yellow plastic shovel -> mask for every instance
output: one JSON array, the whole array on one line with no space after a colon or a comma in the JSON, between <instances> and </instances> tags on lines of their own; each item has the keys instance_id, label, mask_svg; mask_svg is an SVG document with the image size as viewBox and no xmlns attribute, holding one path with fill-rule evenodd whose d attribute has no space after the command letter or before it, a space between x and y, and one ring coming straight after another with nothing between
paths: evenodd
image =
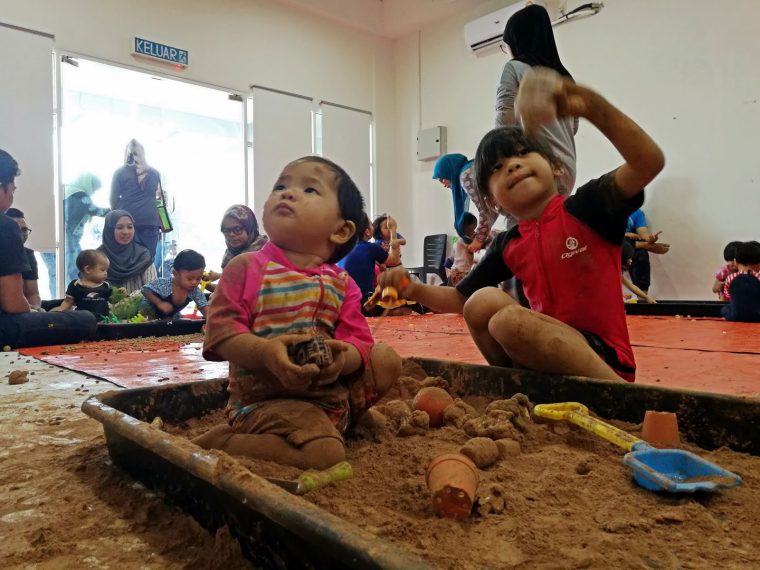
<instances>
[{"instance_id":1,"label":"yellow plastic shovel","mask_svg":"<svg viewBox=\"0 0 760 570\"><path fill-rule=\"evenodd\" d=\"M600 420L589 416L587 407L577 402L535 405L533 412L536 416L554 420L564 420L579 426L626 450L623 462L632 470L635 481L643 488L655 491L683 492L708 491L736 486L742 483L741 477L714 464L688 451L672 449L655 449L642 440Z\"/></svg>"}]
</instances>

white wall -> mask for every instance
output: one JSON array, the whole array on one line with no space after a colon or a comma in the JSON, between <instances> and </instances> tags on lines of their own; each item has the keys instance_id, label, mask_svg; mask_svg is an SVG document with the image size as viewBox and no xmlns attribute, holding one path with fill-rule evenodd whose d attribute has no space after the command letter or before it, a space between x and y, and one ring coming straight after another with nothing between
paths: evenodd
<instances>
[{"instance_id":1,"label":"white wall","mask_svg":"<svg viewBox=\"0 0 760 570\"><path fill-rule=\"evenodd\" d=\"M392 51L390 42L271 0L133 0L126 2L119 0L26 0L22 1L0 0L0 21L54 34L56 48L105 60L244 92L253 84L297 93L370 111L378 127L376 146L378 196L380 204L395 187L393 144ZM182 73L135 58L130 53L134 35L188 50L190 66Z\"/></svg>"},{"instance_id":2,"label":"white wall","mask_svg":"<svg viewBox=\"0 0 760 570\"><path fill-rule=\"evenodd\" d=\"M562 60L578 81L593 86L641 124L664 149L668 165L650 187L645 207L653 229L663 229L662 239L673 244L668 256L653 256L653 294L662 298L711 298L712 274L722 262L722 246L733 239L760 239L760 161L757 156L760 149L760 37L757 33L760 5L756 0L737 0L728 4L715 0L606 0L604 9L597 15L554 28ZM463 45L463 23L510 3L503 0L487 3L422 31L422 126L448 125L448 150L472 156L481 137L492 125L496 83L506 56L497 51L478 59ZM417 33L402 38L394 44L398 183L412 209L399 215L401 233L407 232L418 245L426 233L451 232L452 207L449 193L430 178L434 162L417 162L414 153L418 118ZM616 152L590 125L582 123L578 136L578 181L584 181L620 164ZM421 261L420 245L404 255L415 263ZM569 9L579 4L570 0Z\"/></svg>"}]
</instances>

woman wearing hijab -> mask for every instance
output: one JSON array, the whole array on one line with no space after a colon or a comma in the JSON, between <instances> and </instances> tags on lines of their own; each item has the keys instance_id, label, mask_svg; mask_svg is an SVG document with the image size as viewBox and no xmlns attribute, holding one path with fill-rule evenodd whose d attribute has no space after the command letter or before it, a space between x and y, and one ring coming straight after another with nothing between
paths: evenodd
<instances>
[{"instance_id":1,"label":"woman wearing hijab","mask_svg":"<svg viewBox=\"0 0 760 570\"><path fill-rule=\"evenodd\" d=\"M487 240L493 225L498 216L497 212L487 205L477 191L476 181L474 176L473 161L461 154L447 154L440 157L436 162L432 177L451 190L454 207L454 227L460 238L464 238L464 228L463 215L467 213L470 200L474 203L478 211L478 225L474 236L467 250L473 253L481 249Z\"/></svg>"},{"instance_id":2,"label":"woman wearing hijab","mask_svg":"<svg viewBox=\"0 0 760 570\"><path fill-rule=\"evenodd\" d=\"M572 76L564 66L559 57L548 13L542 6L532 4L514 13L507 22L503 35L503 41L508 47L513 58L504 65L497 90L496 103L496 127L512 126L518 123L515 108L515 100L522 77L533 66L547 67L572 80ZM578 127L578 118L567 117L555 120L539 129L538 136L544 137L563 166L563 172L558 181L561 194L569 194L573 189L576 173L576 151L574 137Z\"/></svg>"},{"instance_id":3,"label":"woman wearing hijab","mask_svg":"<svg viewBox=\"0 0 760 570\"><path fill-rule=\"evenodd\" d=\"M224 235L227 248L223 257L221 265L222 269L226 266L233 257L242 253L258 251L267 242L267 237L260 234L257 220L253 211L247 206L238 204L232 206L226 210L221 223L221 231Z\"/></svg>"},{"instance_id":4,"label":"woman wearing hijab","mask_svg":"<svg viewBox=\"0 0 760 570\"><path fill-rule=\"evenodd\" d=\"M101 186L101 180L92 173L83 173L70 184L65 185L64 192L64 214L66 249L66 282L76 279L79 275L75 262L81 250L81 240L83 236L85 226L89 223L93 216L103 217L109 212L109 208L102 208L95 205L92 200L92 196Z\"/></svg>"},{"instance_id":5,"label":"woman wearing hijab","mask_svg":"<svg viewBox=\"0 0 760 570\"><path fill-rule=\"evenodd\" d=\"M136 242L134 220L131 214L124 210L112 210L105 218L103 234L103 244L97 249L106 254L110 262L108 270L108 283L114 287L123 287L128 294L141 289L143 285L157 278L157 274L148 249Z\"/></svg>"},{"instance_id":6,"label":"woman wearing hijab","mask_svg":"<svg viewBox=\"0 0 760 570\"><path fill-rule=\"evenodd\" d=\"M114 172L110 198L110 202L112 210L126 210L133 217L136 241L144 246L150 252L151 260L155 257L160 230L159 218L156 207L156 199L160 181L160 176L159 172L147 164L143 146L133 138L127 145L125 152L125 164Z\"/></svg>"}]
</instances>

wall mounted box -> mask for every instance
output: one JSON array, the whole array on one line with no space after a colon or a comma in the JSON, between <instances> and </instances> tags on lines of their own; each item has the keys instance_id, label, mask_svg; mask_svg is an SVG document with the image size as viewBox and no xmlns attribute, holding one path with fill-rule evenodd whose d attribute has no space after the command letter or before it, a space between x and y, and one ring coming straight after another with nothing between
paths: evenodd
<instances>
[{"instance_id":1,"label":"wall mounted box","mask_svg":"<svg viewBox=\"0 0 760 570\"><path fill-rule=\"evenodd\" d=\"M447 152L447 148L446 138L447 130L445 126L439 126L418 131L417 140L417 159L421 161L433 159L437 158Z\"/></svg>"}]
</instances>

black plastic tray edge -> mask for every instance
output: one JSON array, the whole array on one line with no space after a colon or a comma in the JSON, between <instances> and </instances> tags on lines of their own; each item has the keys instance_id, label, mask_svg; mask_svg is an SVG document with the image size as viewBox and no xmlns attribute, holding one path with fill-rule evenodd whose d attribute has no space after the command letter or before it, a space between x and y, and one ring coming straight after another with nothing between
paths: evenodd
<instances>
[{"instance_id":1,"label":"black plastic tray edge","mask_svg":"<svg viewBox=\"0 0 760 570\"><path fill-rule=\"evenodd\" d=\"M217 459L214 455L201 449L182 438L151 428L148 424L109 405L124 400L128 395L144 396L157 391L169 392L181 390L190 396L201 387L201 391L223 393L227 380L211 380L202 382L111 392L88 398L82 405L82 411L103 424L112 461L147 483L160 483L160 479L135 464L134 459L147 452L149 461L170 469L180 476L184 473L194 480L192 485L204 487L204 493L213 495L227 506L244 504L280 529L276 533L296 536L314 549L307 558L298 561L326 559L323 563L309 564L312 568L336 568L431 569L426 562L347 522L253 474L246 481L226 476L224 470L220 470L220 476L213 475ZM261 545L246 541L240 530L250 525L245 521L234 522L226 518L225 523L233 522L231 530L243 544L243 548L249 556ZM173 495L173 499L184 508L186 496L180 490L164 485L161 490ZM207 516L198 521L212 529L220 527L220 518ZM236 509L233 517L246 517L246 509ZM278 564L278 560L262 559L258 556L256 562ZM280 564L289 555L279 551ZM305 554L290 552L295 556Z\"/></svg>"},{"instance_id":2,"label":"black plastic tray edge","mask_svg":"<svg viewBox=\"0 0 760 570\"><path fill-rule=\"evenodd\" d=\"M724 446L742 452L760 456L760 399L640 384L616 382L564 375L548 375L529 371L421 358L411 358L422 366L428 375L444 377L450 383L456 392L496 397L503 396L508 397L518 392L524 393L535 403L574 401L583 403L601 417L636 423L642 422L646 410L668 411L677 413L680 431L690 441L709 451Z\"/></svg>"},{"instance_id":3,"label":"black plastic tray edge","mask_svg":"<svg viewBox=\"0 0 760 570\"><path fill-rule=\"evenodd\" d=\"M98 340L115 340L151 336L172 336L197 333L201 332L202 328L205 323L205 319L179 319L171 321L154 321L139 323L98 323Z\"/></svg>"},{"instance_id":4,"label":"black plastic tray edge","mask_svg":"<svg viewBox=\"0 0 760 570\"><path fill-rule=\"evenodd\" d=\"M719 301L659 301L655 304L643 303L625 303L625 310L627 315L660 316L674 316L678 315L686 317L713 317L722 318L721 310L727 303Z\"/></svg>"}]
</instances>

